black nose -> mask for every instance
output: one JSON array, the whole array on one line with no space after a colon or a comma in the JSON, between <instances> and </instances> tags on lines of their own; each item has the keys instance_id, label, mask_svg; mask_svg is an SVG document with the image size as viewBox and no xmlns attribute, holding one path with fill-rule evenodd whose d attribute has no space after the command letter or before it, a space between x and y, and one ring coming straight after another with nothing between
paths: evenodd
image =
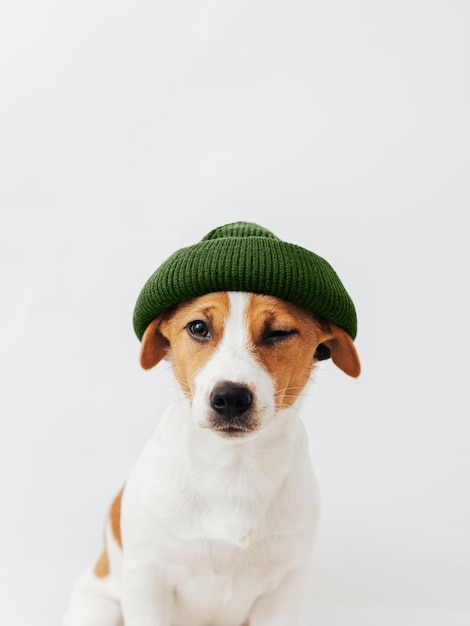
<instances>
[{"instance_id":1,"label":"black nose","mask_svg":"<svg viewBox=\"0 0 470 626\"><path fill-rule=\"evenodd\" d=\"M248 410L253 405L253 396L249 388L242 385L231 383L224 383L213 389L210 398L210 402L213 409L227 420L231 420L240 416Z\"/></svg>"}]
</instances>

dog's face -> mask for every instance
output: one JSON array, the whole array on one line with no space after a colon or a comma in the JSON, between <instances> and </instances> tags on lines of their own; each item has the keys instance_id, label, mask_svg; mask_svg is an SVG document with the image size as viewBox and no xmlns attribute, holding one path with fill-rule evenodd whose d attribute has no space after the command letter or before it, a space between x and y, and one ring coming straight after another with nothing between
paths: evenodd
<instances>
[{"instance_id":1,"label":"dog's face","mask_svg":"<svg viewBox=\"0 0 470 626\"><path fill-rule=\"evenodd\" d=\"M218 292L206 295L181 304L157 317L146 330L142 341L141 364L146 370L152 367L165 357L171 359L175 375L183 392L191 402L193 418L200 427L211 429L223 437L243 438L268 428L280 412L294 404L308 381L318 356L326 350L330 352L334 363L349 375L356 377L360 372L360 364L354 345L345 331L296 306L274 297L240 292Z\"/></svg>"}]
</instances>

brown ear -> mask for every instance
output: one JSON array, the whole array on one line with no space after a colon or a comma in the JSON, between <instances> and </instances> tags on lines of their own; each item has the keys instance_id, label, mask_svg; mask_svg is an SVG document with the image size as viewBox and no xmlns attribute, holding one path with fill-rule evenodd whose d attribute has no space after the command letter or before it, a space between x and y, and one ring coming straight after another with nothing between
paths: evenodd
<instances>
[{"instance_id":1,"label":"brown ear","mask_svg":"<svg viewBox=\"0 0 470 626\"><path fill-rule=\"evenodd\" d=\"M351 337L342 329L329 321L328 325L333 336L322 342L329 348L333 362L343 371L350 376L355 377L359 377L361 370L361 366L357 352Z\"/></svg>"},{"instance_id":2,"label":"brown ear","mask_svg":"<svg viewBox=\"0 0 470 626\"><path fill-rule=\"evenodd\" d=\"M159 363L168 353L170 346L169 342L160 332L159 327L162 320L162 314L152 321L146 329L143 336L140 354L140 363L144 370L150 369Z\"/></svg>"}]
</instances>

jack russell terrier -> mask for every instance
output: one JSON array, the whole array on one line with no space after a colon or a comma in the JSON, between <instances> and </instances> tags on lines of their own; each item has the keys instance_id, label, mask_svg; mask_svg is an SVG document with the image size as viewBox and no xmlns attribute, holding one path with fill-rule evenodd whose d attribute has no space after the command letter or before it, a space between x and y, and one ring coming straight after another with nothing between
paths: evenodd
<instances>
[{"instance_id":1,"label":"jack russell terrier","mask_svg":"<svg viewBox=\"0 0 470 626\"><path fill-rule=\"evenodd\" d=\"M147 370L168 359L177 382L177 400L169 405L119 495L114 500L106 523L104 552L96 565L82 576L74 590L63 626L299 626L306 598L310 563L318 512L317 488L310 462L307 437L298 409L316 362L328 357L349 376L358 377L361 366L353 342L355 335L355 311L345 289L328 263L305 249L283 242L261 226L240 222L217 228L197 245L179 251L157 270L141 292L134 316L134 327L142 343L139 363Z\"/></svg>"}]
</instances>

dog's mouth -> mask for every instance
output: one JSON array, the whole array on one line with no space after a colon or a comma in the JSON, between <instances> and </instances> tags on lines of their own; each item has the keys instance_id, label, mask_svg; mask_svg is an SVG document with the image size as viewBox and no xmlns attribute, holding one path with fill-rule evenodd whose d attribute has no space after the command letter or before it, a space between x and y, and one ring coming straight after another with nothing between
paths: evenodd
<instances>
[{"instance_id":1,"label":"dog's mouth","mask_svg":"<svg viewBox=\"0 0 470 626\"><path fill-rule=\"evenodd\" d=\"M238 416L229 420L225 419L216 412L215 412L210 415L207 427L219 435L228 438L242 438L251 434L258 429L259 423L254 414L250 412Z\"/></svg>"},{"instance_id":2,"label":"dog's mouth","mask_svg":"<svg viewBox=\"0 0 470 626\"><path fill-rule=\"evenodd\" d=\"M232 425L230 424L211 424L210 428L219 434L223 436L233 438L242 437L253 432L255 429L252 427Z\"/></svg>"}]
</instances>

